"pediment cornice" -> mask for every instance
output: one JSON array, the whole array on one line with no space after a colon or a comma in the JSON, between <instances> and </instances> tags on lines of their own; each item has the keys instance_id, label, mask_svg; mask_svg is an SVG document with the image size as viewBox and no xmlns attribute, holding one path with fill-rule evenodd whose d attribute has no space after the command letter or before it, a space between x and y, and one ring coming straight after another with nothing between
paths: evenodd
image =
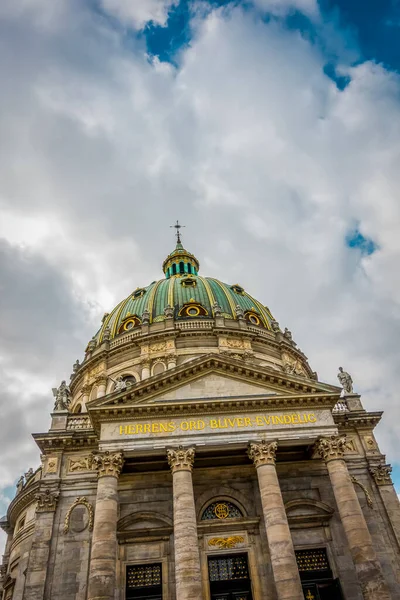
<instances>
[{"instance_id":1,"label":"pediment cornice","mask_svg":"<svg viewBox=\"0 0 400 600\"><path fill-rule=\"evenodd\" d=\"M207 355L183 364L160 375L141 381L127 391L116 393L91 401L88 405L88 411L95 429L99 428L100 422L132 417L189 415L199 414L199 410L204 414L224 411L247 412L278 408L333 408L340 395L340 388L300 377L288 375L270 368L246 364L239 360L213 355ZM260 395L234 397L202 398L183 400L153 401L154 397L162 395L163 391L172 391L209 373L213 373L247 382L260 387ZM271 392L261 391L267 387Z\"/></svg>"}]
</instances>

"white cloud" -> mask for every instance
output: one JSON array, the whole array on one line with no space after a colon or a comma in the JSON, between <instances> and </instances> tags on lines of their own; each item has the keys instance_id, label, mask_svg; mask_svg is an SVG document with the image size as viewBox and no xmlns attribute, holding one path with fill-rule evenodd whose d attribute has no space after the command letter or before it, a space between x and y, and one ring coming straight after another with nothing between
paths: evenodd
<instances>
[{"instance_id":1,"label":"white cloud","mask_svg":"<svg viewBox=\"0 0 400 600\"><path fill-rule=\"evenodd\" d=\"M181 56L179 69L148 59L140 47L127 48L108 25L76 7L74 15L50 25L58 35L42 35L20 14L19 31L24 31L24 45L14 30L15 13L0 31L0 50L5 58L0 69L0 77L8 83L0 99L0 193L3 221L0 301L3 309L1 357L6 379L8 426L2 439L2 455L9 457L17 439L21 450L0 471L0 486L9 484L30 465L33 446L28 431L46 428L52 401L50 388L69 373L70 366L99 324L103 310L110 310L123 296L161 276L161 262L173 245L169 225L178 217L186 224L184 242L200 259L202 273L240 284L270 307L283 326L289 327L322 379L335 383L338 364L350 371L368 409L387 410L377 434L390 460L400 462L396 429L400 411L397 401L400 323L399 244L399 77L370 62L349 67L344 60L341 69L352 81L342 92L323 72L324 56L316 46L276 22L262 23L238 9L213 11L205 18L196 17L195 38ZM346 233L355 226L378 243L380 249L368 258L345 246ZM133 14L120 17L139 24L152 17L162 24L165 17ZM12 425L22 418L24 426L17 431Z\"/></svg>"},{"instance_id":2,"label":"white cloud","mask_svg":"<svg viewBox=\"0 0 400 600\"><path fill-rule=\"evenodd\" d=\"M309 17L314 19L319 16L319 9L317 0L253 0L253 4L258 8L264 11L280 17L285 16L289 13L295 11L301 12Z\"/></svg>"},{"instance_id":3,"label":"white cloud","mask_svg":"<svg viewBox=\"0 0 400 600\"><path fill-rule=\"evenodd\" d=\"M167 20L169 10L175 5L179 3L179 0L102 0L102 4L105 11L119 19L124 23L141 30L149 21L159 25L164 26Z\"/></svg>"}]
</instances>

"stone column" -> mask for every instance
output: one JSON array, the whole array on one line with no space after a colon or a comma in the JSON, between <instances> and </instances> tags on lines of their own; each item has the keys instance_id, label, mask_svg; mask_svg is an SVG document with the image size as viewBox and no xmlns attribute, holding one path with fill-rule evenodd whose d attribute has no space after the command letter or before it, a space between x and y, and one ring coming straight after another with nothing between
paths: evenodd
<instances>
[{"instance_id":1,"label":"stone column","mask_svg":"<svg viewBox=\"0 0 400 600\"><path fill-rule=\"evenodd\" d=\"M305 600L302 588L298 569L291 535L275 466L275 459L277 447L277 441L268 442L262 441L258 443L250 442L248 453L256 466L267 537L278 600Z\"/></svg>"},{"instance_id":2,"label":"stone column","mask_svg":"<svg viewBox=\"0 0 400 600\"><path fill-rule=\"evenodd\" d=\"M90 562L87 600L114 600L116 584L117 540L118 500L118 478L123 465L123 452L107 452L95 454L93 458L93 464L98 472L98 483Z\"/></svg>"},{"instance_id":3,"label":"stone column","mask_svg":"<svg viewBox=\"0 0 400 600\"><path fill-rule=\"evenodd\" d=\"M195 453L195 448L182 449L181 445L178 449L167 449L167 456L173 477L173 499L175 566L176 584L176 600L201 600L203 596L202 592L200 558L198 544L197 525L192 480L192 470Z\"/></svg>"},{"instance_id":4,"label":"stone column","mask_svg":"<svg viewBox=\"0 0 400 600\"><path fill-rule=\"evenodd\" d=\"M82 412L87 412L87 410L86 406L89 400L90 392L91 388L90 386L86 384L87 385L82 386Z\"/></svg>"},{"instance_id":5,"label":"stone column","mask_svg":"<svg viewBox=\"0 0 400 600\"><path fill-rule=\"evenodd\" d=\"M344 529L355 566L362 592L365 600L390 600L391 596L384 578L373 547L373 542L345 462L344 457L346 446L346 436L332 436L318 440L316 448L326 463L340 517Z\"/></svg>"},{"instance_id":6,"label":"stone column","mask_svg":"<svg viewBox=\"0 0 400 600\"><path fill-rule=\"evenodd\" d=\"M59 492L53 488L47 487L42 487L35 498L37 502L35 520L35 528L28 563L24 591L22 596L23 600L43 600L44 596L51 542L52 538L54 519Z\"/></svg>"},{"instance_id":7,"label":"stone column","mask_svg":"<svg viewBox=\"0 0 400 600\"><path fill-rule=\"evenodd\" d=\"M150 359L144 359L142 362L142 370L141 379L144 380L150 377Z\"/></svg>"},{"instance_id":8,"label":"stone column","mask_svg":"<svg viewBox=\"0 0 400 600\"><path fill-rule=\"evenodd\" d=\"M391 473L392 469L390 465L378 465L369 469L374 480L385 508L396 539L400 548L400 506L399 499L393 486L390 473Z\"/></svg>"}]
</instances>

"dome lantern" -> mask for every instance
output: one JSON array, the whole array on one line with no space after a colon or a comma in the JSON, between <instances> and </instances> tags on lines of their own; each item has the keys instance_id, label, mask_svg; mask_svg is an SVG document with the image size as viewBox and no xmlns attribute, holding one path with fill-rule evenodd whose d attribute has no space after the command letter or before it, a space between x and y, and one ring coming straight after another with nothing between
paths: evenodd
<instances>
[{"instance_id":1,"label":"dome lantern","mask_svg":"<svg viewBox=\"0 0 400 600\"><path fill-rule=\"evenodd\" d=\"M184 227L177 221L175 225L170 226L175 228L177 232L176 231L177 242L175 250L167 256L163 263L163 270L167 279L174 276L193 275L198 275L199 267L199 262L196 257L184 248L181 242L180 228Z\"/></svg>"}]
</instances>

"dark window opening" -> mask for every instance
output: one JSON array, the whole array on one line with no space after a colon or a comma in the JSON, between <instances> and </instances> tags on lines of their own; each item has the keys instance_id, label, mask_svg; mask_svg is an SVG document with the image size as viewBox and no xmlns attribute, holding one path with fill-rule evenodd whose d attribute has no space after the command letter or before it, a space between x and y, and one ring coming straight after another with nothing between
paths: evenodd
<instances>
[{"instance_id":1,"label":"dark window opening","mask_svg":"<svg viewBox=\"0 0 400 600\"><path fill-rule=\"evenodd\" d=\"M176 265L175 262L172 266L172 273L175 275L177 271L176 270Z\"/></svg>"},{"instance_id":2,"label":"dark window opening","mask_svg":"<svg viewBox=\"0 0 400 600\"><path fill-rule=\"evenodd\" d=\"M126 573L126 600L162 600L162 566L159 562L154 564L135 565L127 566Z\"/></svg>"},{"instance_id":3,"label":"dark window opening","mask_svg":"<svg viewBox=\"0 0 400 600\"><path fill-rule=\"evenodd\" d=\"M180 274L184 274L185 273L184 264L182 261L179 264L179 270Z\"/></svg>"},{"instance_id":4,"label":"dark window opening","mask_svg":"<svg viewBox=\"0 0 400 600\"><path fill-rule=\"evenodd\" d=\"M208 559L208 564L210 588L212 600L252 600L250 575L248 567L247 554L231 554L224 556L210 556Z\"/></svg>"},{"instance_id":5,"label":"dark window opening","mask_svg":"<svg viewBox=\"0 0 400 600\"><path fill-rule=\"evenodd\" d=\"M303 589L304 596L306 600L343 600L340 583L338 579L334 579L329 563L327 553L325 548L314 548L316 549L296 550L296 558Z\"/></svg>"},{"instance_id":6,"label":"dark window opening","mask_svg":"<svg viewBox=\"0 0 400 600\"><path fill-rule=\"evenodd\" d=\"M191 264L188 264L188 273L191 274L192 274L192 269Z\"/></svg>"}]
</instances>

